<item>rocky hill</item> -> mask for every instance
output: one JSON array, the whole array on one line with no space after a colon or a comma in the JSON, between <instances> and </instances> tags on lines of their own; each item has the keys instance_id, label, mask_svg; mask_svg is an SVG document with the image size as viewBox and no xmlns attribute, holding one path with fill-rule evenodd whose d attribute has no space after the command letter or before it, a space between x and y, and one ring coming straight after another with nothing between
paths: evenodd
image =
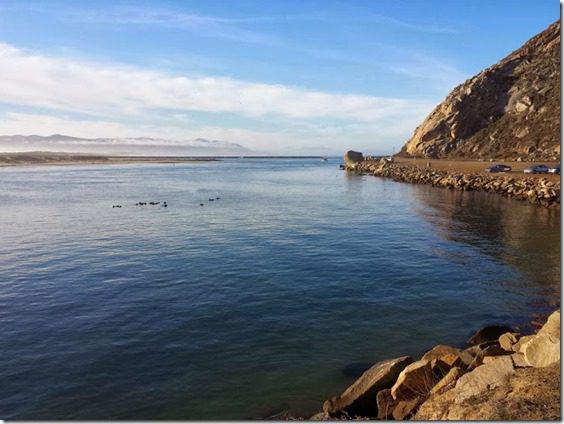
<instances>
[{"instance_id":1,"label":"rocky hill","mask_svg":"<svg viewBox=\"0 0 564 424\"><path fill-rule=\"evenodd\" d=\"M504 59L476 75L454 89L442 103L438 105L417 129L402 149L399 155L435 158L498 158L530 160L557 160L560 153L560 21L557 21Z\"/></svg>"}]
</instances>

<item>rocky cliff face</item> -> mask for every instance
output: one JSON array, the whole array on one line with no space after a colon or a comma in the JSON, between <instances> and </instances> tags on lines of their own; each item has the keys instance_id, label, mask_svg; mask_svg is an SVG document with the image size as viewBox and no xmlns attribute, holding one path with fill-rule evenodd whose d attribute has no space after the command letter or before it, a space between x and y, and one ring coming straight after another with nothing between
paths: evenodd
<instances>
[{"instance_id":1,"label":"rocky cliff face","mask_svg":"<svg viewBox=\"0 0 564 424\"><path fill-rule=\"evenodd\" d=\"M498 63L486 69L457 87L439 104L416 130L411 138L402 149L401 155L435 158L521 158L525 160L556 160L560 153L560 22L557 21Z\"/></svg>"}]
</instances>

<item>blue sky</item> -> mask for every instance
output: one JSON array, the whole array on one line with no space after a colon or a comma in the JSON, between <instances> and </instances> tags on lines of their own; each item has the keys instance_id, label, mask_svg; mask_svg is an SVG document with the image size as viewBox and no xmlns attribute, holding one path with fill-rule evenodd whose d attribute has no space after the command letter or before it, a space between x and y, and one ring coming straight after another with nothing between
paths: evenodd
<instances>
[{"instance_id":1,"label":"blue sky","mask_svg":"<svg viewBox=\"0 0 564 424\"><path fill-rule=\"evenodd\" d=\"M236 142L257 151L270 153L339 154L350 148L372 153L386 153L400 148L423 118L458 84L507 55L560 17L560 3L556 0L449 0L393 0L339 1L306 0L206 1L87 1L0 2L0 134L66 134L87 137L122 137L145 136L178 139L210 138Z\"/></svg>"}]
</instances>

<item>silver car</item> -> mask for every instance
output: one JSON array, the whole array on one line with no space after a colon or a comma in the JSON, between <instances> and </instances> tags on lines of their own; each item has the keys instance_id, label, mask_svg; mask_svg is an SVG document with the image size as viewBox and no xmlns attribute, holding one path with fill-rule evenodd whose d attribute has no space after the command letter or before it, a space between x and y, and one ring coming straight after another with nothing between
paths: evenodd
<instances>
[{"instance_id":1,"label":"silver car","mask_svg":"<svg viewBox=\"0 0 564 424\"><path fill-rule=\"evenodd\" d=\"M549 172L549 168L545 165L537 165L525 169L524 172L524 173L528 174L547 173Z\"/></svg>"}]
</instances>

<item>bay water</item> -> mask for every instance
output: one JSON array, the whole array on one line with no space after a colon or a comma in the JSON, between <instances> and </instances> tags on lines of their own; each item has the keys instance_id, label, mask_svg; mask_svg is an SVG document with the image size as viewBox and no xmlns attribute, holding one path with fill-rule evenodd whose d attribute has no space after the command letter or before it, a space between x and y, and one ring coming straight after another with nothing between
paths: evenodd
<instances>
[{"instance_id":1,"label":"bay water","mask_svg":"<svg viewBox=\"0 0 564 424\"><path fill-rule=\"evenodd\" d=\"M404 355L417 356L438 343L462 346L473 330L490 323L507 323L525 328L533 314L548 312L560 299L560 212L485 193L452 191L351 174L338 170L340 160L332 157L327 163L316 159L231 159L204 163L5 167L0 169L0 382L0 419L244 419L310 415L320 410L323 400L340 393L365 369L377 361ZM138 202L165 202L169 205L139 206Z\"/></svg>"}]
</instances>

